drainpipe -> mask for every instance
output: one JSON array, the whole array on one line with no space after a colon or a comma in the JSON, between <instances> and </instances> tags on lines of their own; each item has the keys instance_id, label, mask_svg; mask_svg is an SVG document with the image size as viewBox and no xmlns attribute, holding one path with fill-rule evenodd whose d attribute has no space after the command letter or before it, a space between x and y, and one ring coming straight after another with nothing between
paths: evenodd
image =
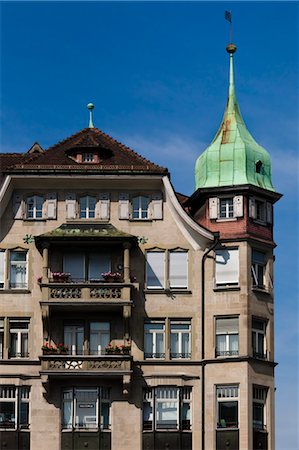
<instances>
[{"instance_id":1,"label":"drainpipe","mask_svg":"<svg viewBox=\"0 0 299 450\"><path fill-rule=\"evenodd\" d=\"M201 388L202 402L202 450L205 450L205 360L205 300L205 263L208 256L217 246L219 243L220 232L213 232L215 240L214 244L205 252L202 258L201 275L201 287L202 291L201 300L201 313L202 317L201 324L201 332L202 344L201 348L202 364Z\"/></svg>"}]
</instances>

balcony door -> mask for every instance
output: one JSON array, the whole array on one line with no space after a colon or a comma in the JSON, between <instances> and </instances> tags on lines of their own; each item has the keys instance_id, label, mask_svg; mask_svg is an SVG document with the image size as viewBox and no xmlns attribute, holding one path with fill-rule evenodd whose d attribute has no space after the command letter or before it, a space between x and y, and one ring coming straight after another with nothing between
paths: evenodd
<instances>
[{"instance_id":1,"label":"balcony door","mask_svg":"<svg viewBox=\"0 0 299 450\"><path fill-rule=\"evenodd\" d=\"M111 268L110 255L106 253L98 252L66 252L63 257L63 271L70 274L72 281L75 282L95 280L99 280L103 279L102 273L109 271Z\"/></svg>"},{"instance_id":2,"label":"balcony door","mask_svg":"<svg viewBox=\"0 0 299 450\"><path fill-rule=\"evenodd\" d=\"M100 355L105 353L105 349L108 345L110 341L110 322L90 322L90 355Z\"/></svg>"},{"instance_id":3,"label":"balcony door","mask_svg":"<svg viewBox=\"0 0 299 450\"><path fill-rule=\"evenodd\" d=\"M76 324L69 324L64 326L64 344L68 346L69 350L69 354L75 355L79 355L83 354L84 344L84 326L81 322Z\"/></svg>"}]
</instances>

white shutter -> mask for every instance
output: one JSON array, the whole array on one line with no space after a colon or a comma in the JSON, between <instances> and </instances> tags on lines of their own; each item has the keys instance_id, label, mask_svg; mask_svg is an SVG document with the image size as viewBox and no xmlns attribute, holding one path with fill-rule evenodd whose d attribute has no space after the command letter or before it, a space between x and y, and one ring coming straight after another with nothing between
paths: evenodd
<instances>
[{"instance_id":1,"label":"white shutter","mask_svg":"<svg viewBox=\"0 0 299 450\"><path fill-rule=\"evenodd\" d=\"M13 215L15 219L22 219L24 215L24 205L23 198L21 194L16 194L15 192L13 199Z\"/></svg>"},{"instance_id":2,"label":"white shutter","mask_svg":"<svg viewBox=\"0 0 299 450\"><path fill-rule=\"evenodd\" d=\"M48 193L46 196L46 218L51 219L56 219L57 211L57 202L56 193Z\"/></svg>"},{"instance_id":3,"label":"white shutter","mask_svg":"<svg viewBox=\"0 0 299 450\"><path fill-rule=\"evenodd\" d=\"M216 278L216 285L239 284L239 249L225 249L223 250L216 250L216 268L215 272Z\"/></svg>"},{"instance_id":4,"label":"white shutter","mask_svg":"<svg viewBox=\"0 0 299 450\"><path fill-rule=\"evenodd\" d=\"M127 193L120 193L119 196L119 219L129 219L129 194Z\"/></svg>"},{"instance_id":5,"label":"white shutter","mask_svg":"<svg viewBox=\"0 0 299 450\"><path fill-rule=\"evenodd\" d=\"M74 193L70 193L65 196L66 211L66 218L69 219L75 219L76 217L76 195Z\"/></svg>"},{"instance_id":6,"label":"white shutter","mask_svg":"<svg viewBox=\"0 0 299 450\"><path fill-rule=\"evenodd\" d=\"M251 197L249 199L249 217L253 218L254 220L256 217L256 212L255 199Z\"/></svg>"},{"instance_id":7,"label":"white shutter","mask_svg":"<svg viewBox=\"0 0 299 450\"><path fill-rule=\"evenodd\" d=\"M243 196L241 195L239 196L235 196L233 200L234 210L234 217L243 217Z\"/></svg>"},{"instance_id":8,"label":"white shutter","mask_svg":"<svg viewBox=\"0 0 299 450\"><path fill-rule=\"evenodd\" d=\"M172 288L176 287L185 288L188 286L188 252L171 251L173 252L169 252L169 283Z\"/></svg>"},{"instance_id":9,"label":"white shutter","mask_svg":"<svg viewBox=\"0 0 299 450\"><path fill-rule=\"evenodd\" d=\"M99 218L102 220L109 220L110 216L110 197L109 193L100 193L99 198Z\"/></svg>"},{"instance_id":10,"label":"white shutter","mask_svg":"<svg viewBox=\"0 0 299 450\"><path fill-rule=\"evenodd\" d=\"M218 198L209 198L209 215L210 219L217 219L218 217Z\"/></svg>"},{"instance_id":11,"label":"white shutter","mask_svg":"<svg viewBox=\"0 0 299 450\"><path fill-rule=\"evenodd\" d=\"M162 194L161 192L157 192L152 195L151 207L152 219L159 219L159 220L163 219L163 203Z\"/></svg>"},{"instance_id":12,"label":"white shutter","mask_svg":"<svg viewBox=\"0 0 299 450\"><path fill-rule=\"evenodd\" d=\"M273 220L273 213L272 204L268 202L266 204L266 211L267 223L272 224Z\"/></svg>"},{"instance_id":13,"label":"white shutter","mask_svg":"<svg viewBox=\"0 0 299 450\"><path fill-rule=\"evenodd\" d=\"M222 334L237 333L238 333L238 324L239 320L238 317L234 317L230 318L217 318L216 321L216 333Z\"/></svg>"},{"instance_id":14,"label":"white shutter","mask_svg":"<svg viewBox=\"0 0 299 450\"><path fill-rule=\"evenodd\" d=\"M0 250L0 288L2 288L4 287L5 271L5 252L4 250Z\"/></svg>"},{"instance_id":15,"label":"white shutter","mask_svg":"<svg viewBox=\"0 0 299 450\"><path fill-rule=\"evenodd\" d=\"M165 288L165 251L156 251L154 252L147 252L146 278L147 288L157 289L158 288Z\"/></svg>"}]
</instances>

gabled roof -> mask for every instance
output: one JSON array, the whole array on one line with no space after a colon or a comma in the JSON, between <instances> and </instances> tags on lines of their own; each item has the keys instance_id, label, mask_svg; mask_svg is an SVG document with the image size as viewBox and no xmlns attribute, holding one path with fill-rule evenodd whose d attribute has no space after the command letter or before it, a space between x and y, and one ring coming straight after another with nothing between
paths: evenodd
<instances>
[{"instance_id":1,"label":"gabled roof","mask_svg":"<svg viewBox=\"0 0 299 450\"><path fill-rule=\"evenodd\" d=\"M133 150L117 141L97 128L86 128L54 145L42 153L19 155L19 158L13 157L8 157L3 167L2 171L9 173L17 172L22 173L27 171L48 172L52 170L64 172L64 170L77 172L86 171L97 173L115 172L136 173L169 174L166 168L159 166L144 158ZM79 149L84 151L98 150L103 156L98 163L80 163L70 156Z\"/></svg>"}]
</instances>

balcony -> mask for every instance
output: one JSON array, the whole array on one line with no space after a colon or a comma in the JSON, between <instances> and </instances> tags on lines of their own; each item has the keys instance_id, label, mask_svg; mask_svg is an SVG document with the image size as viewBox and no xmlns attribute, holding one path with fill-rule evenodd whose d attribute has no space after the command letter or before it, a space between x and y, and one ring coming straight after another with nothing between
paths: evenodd
<instances>
[{"instance_id":1,"label":"balcony","mask_svg":"<svg viewBox=\"0 0 299 450\"><path fill-rule=\"evenodd\" d=\"M80 376L107 376L107 377L131 375L131 355L55 355L51 355L44 355L40 357L42 367L41 371L41 375L46 375L53 378Z\"/></svg>"},{"instance_id":2,"label":"balcony","mask_svg":"<svg viewBox=\"0 0 299 450\"><path fill-rule=\"evenodd\" d=\"M132 283L109 282L109 283L101 281L95 282L70 282L62 283L56 282L42 283L40 284L42 291L42 299L40 303L44 305L68 305L92 304L115 305L119 305L123 306L132 304L131 295Z\"/></svg>"}]
</instances>

